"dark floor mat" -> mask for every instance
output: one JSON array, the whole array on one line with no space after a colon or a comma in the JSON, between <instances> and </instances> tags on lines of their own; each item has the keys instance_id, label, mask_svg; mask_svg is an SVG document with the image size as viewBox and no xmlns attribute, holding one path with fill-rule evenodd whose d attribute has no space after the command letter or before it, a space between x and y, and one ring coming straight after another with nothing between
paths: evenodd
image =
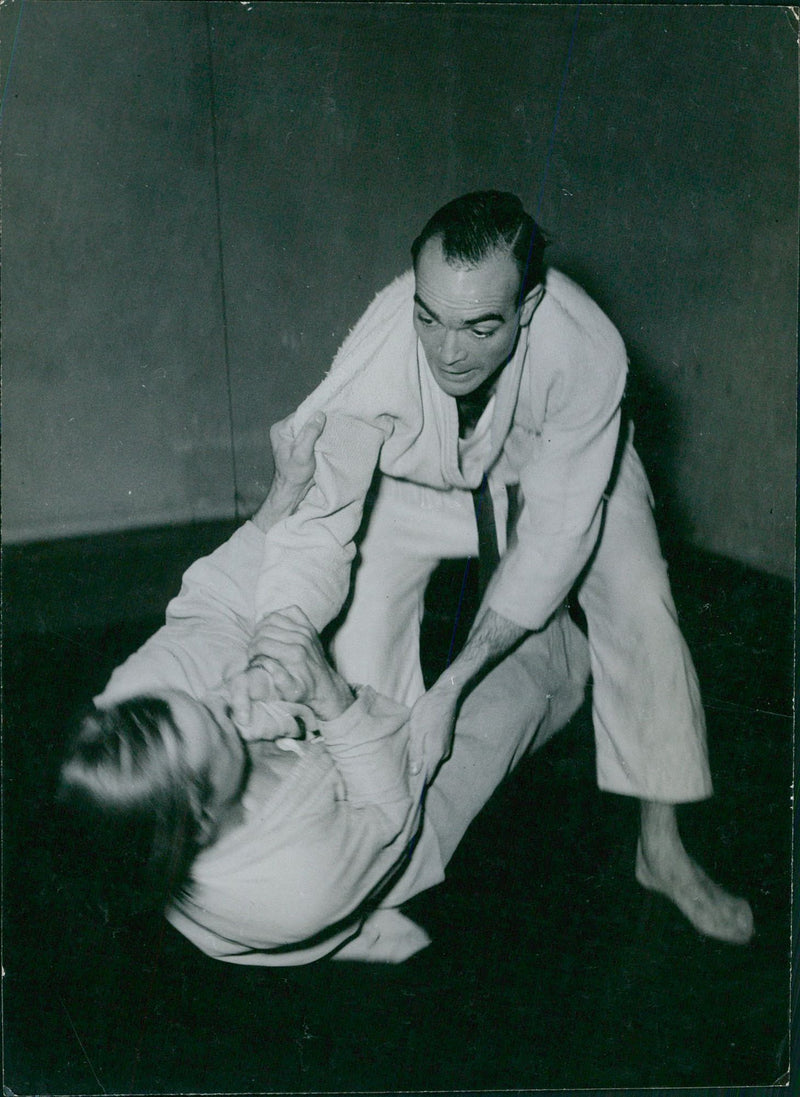
<instances>
[{"instance_id":1,"label":"dark floor mat","mask_svg":"<svg viewBox=\"0 0 800 1097\"><path fill-rule=\"evenodd\" d=\"M519 1089L770 1085L786 1070L789 954L792 606L790 585L721 559L686 550L672 568L679 608L706 698L716 797L679 813L688 848L720 882L751 899L758 928L753 944L740 950L700 938L666 901L637 887L632 873L637 821L636 804L596 792L591 724L585 707L566 732L521 766L474 824L451 864L445 884L417 898L408 909L434 937L431 948L398 968L325 962L293 970L250 969L208 961L159 919L111 931L100 908L88 909L61 870L66 836L53 828L50 798L68 717L101 687L112 667L154 630L185 566L227 533L223 526L155 536L109 557L95 542L15 553L8 572L4 679L5 1083L16 1094Z\"/></svg>"}]
</instances>

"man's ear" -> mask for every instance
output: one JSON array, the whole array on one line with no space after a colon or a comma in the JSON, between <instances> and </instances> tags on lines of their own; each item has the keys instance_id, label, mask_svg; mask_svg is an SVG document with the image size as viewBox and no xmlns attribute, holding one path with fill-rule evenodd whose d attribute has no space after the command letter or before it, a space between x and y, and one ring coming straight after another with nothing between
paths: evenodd
<instances>
[{"instance_id":1,"label":"man's ear","mask_svg":"<svg viewBox=\"0 0 800 1097\"><path fill-rule=\"evenodd\" d=\"M187 790L188 810L195 827L195 836L198 843L201 848L211 844L215 838L218 830L218 822L208 805L203 803L201 797L199 789L193 783Z\"/></svg>"},{"instance_id":2,"label":"man's ear","mask_svg":"<svg viewBox=\"0 0 800 1097\"><path fill-rule=\"evenodd\" d=\"M200 810L199 816L197 820L198 826L197 840L202 849L212 844L216 838L219 830L219 824L217 818L205 807Z\"/></svg>"},{"instance_id":3,"label":"man's ear","mask_svg":"<svg viewBox=\"0 0 800 1097\"><path fill-rule=\"evenodd\" d=\"M520 326L527 326L530 322L545 293L545 287L543 283L540 283L529 291L523 301L520 316Z\"/></svg>"}]
</instances>

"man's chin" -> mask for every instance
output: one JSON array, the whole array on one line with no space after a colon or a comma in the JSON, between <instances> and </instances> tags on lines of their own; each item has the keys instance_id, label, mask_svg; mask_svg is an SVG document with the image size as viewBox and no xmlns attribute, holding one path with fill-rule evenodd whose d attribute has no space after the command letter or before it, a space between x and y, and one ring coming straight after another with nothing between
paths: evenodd
<instances>
[{"instance_id":1,"label":"man's chin","mask_svg":"<svg viewBox=\"0 0 800 1097\"><path fill-rule=\"evenodd\" d=\"M471 370L461 374L448 374L443 371L438 371L433 375L439 388L448 395L455 397L465 396L470 394L479 388L483 380L482 376L477 371Z\"/></svg>"}]
</instances>

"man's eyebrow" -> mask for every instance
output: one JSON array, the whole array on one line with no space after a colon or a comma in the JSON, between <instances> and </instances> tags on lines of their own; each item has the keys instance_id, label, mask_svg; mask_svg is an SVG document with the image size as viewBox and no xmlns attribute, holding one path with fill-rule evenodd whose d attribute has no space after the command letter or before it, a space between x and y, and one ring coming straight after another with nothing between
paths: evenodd
<instances>
[{"instance_id":1,"label":"man's eyebrow","mask_svg":"<svg viewBox=\"0 0 800 1097\"><path fill-rule=\"evenodd\" d=\"M480 315L476 317L467 319L460 323L459 327L469 327L488 322L493 321L505 322L505 317L502 313L493 312ZM416 292L413 299L421 307L439 323L443 323L440 318L433 309L424 302Z\"/></svg>"}]
</instances>

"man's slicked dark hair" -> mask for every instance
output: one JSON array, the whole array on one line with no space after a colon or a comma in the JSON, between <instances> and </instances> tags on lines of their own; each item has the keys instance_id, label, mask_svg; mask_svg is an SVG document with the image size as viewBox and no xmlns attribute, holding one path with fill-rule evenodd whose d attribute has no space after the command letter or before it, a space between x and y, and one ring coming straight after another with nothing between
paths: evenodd
<instances>
[{"instance_id":1,"label":"man's slicked dark hair","mask_svg":"<svg viewBox=\"0 0 800 1097\"><path fill-rule=\"evenodd\" d=\"M510 253L520 270L520 287L519 302L544 279L544 252L547 240L539 225L525 210L519 198L512 193L489 190L469 193L451 201L434 213L412 244L411 252L415 267L422 248L429 239L440 238L445 259L452 264L477 265L498 250Z\"/></svg>"}]
</instances>

